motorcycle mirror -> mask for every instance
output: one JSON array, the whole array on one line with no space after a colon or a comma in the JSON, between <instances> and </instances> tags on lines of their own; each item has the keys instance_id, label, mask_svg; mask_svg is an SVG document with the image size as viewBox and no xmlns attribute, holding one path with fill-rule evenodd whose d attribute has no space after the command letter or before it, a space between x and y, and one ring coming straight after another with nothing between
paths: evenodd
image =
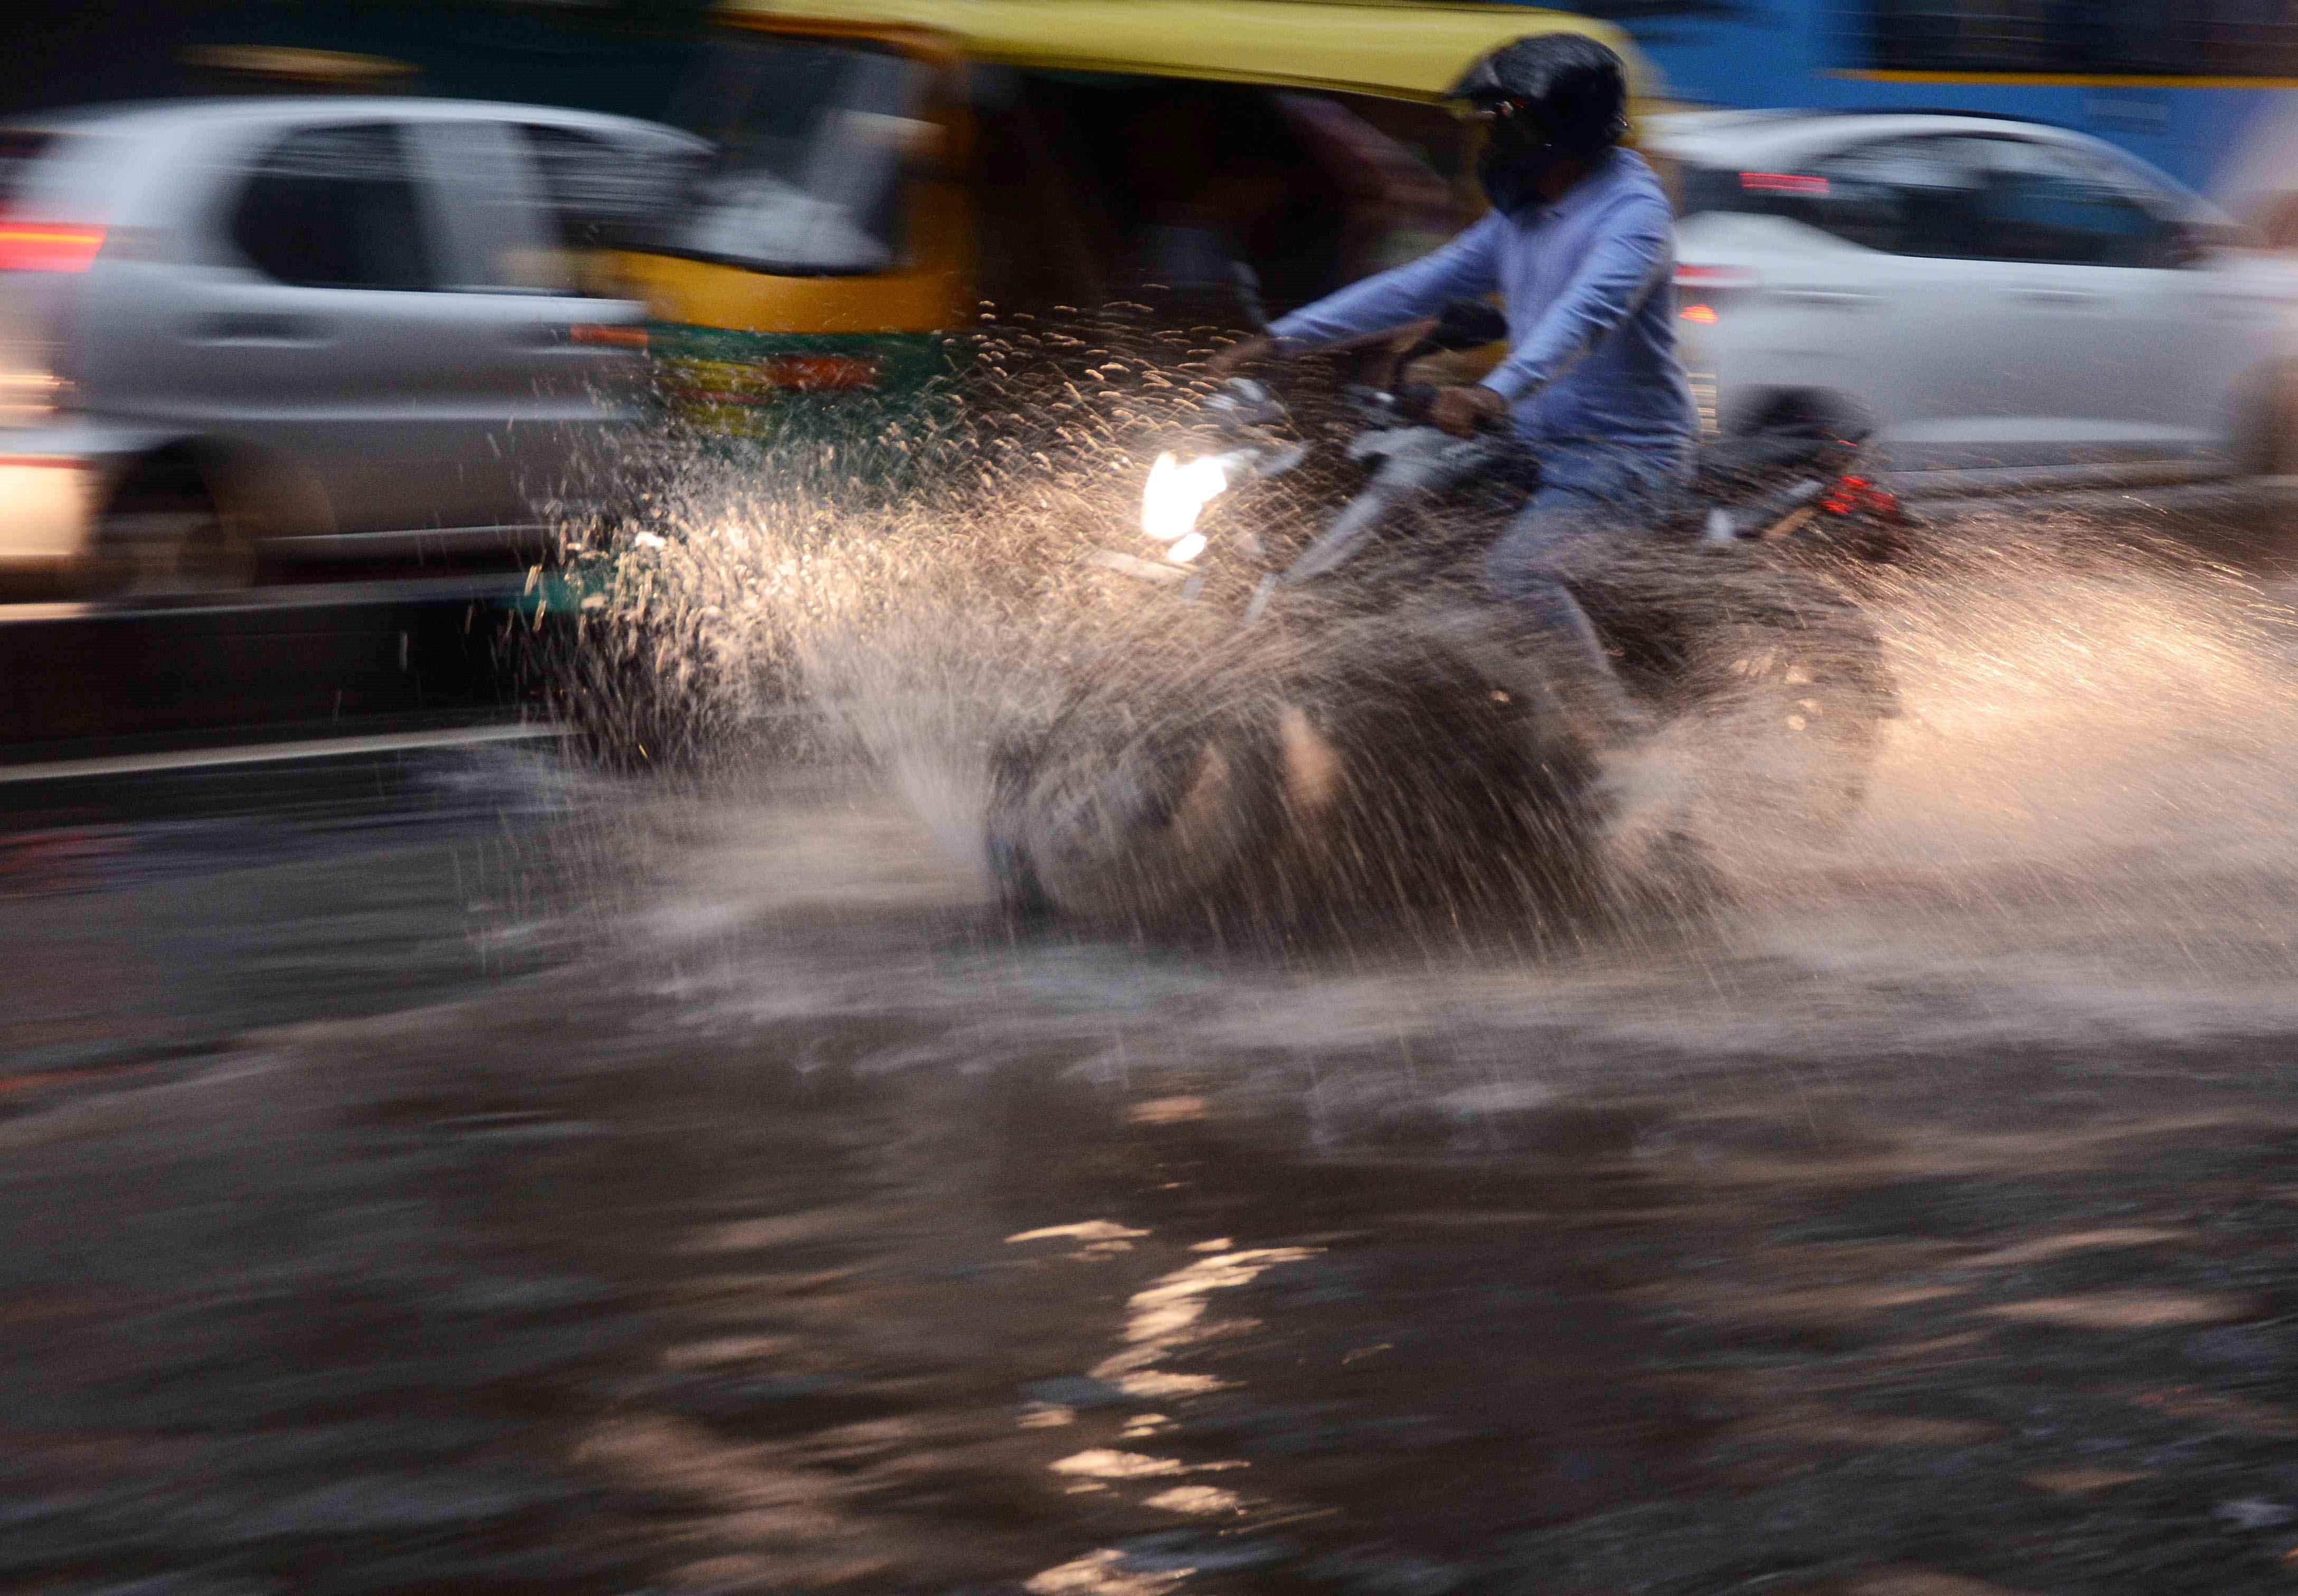
<instances>
[{"instance_id":1,"label":"motorcycle mirror","mask_svg":"<svg viewBox=\"0 0 2298 1596\"><path fill-rule=\"evenodd\" d=\"M1204 401L1205 410L1219 424L1233 430L1270 426L1283 418L1283 409L1269 388L1252 378L1232 377Z\"/></svg>"},{"instance_id":2,"label":"motorcycle mirror","mask_svg":"<svg viewBox=\"0 0 2298 1596\"><path fill-rule=\"evenodd\" d=\"M1231 277L1247 325L1254 333L1269 335L1269 320L1258 276L1252 267L1245 261L1236 260L1231 264Z\"/></svg>"},{"instance_id":3,"label":"motorcycle mirror","mask_svg":"<svg viewBox=\"0 0 2298 1596\"><path fill-rule=\"evenodd\" d=\"M1479 348L1508 338L1508 325L1500 310L1483 300L1459 300L1447 304L1426 340L1442 351L1462 351Z\"/></svg>"}]
</instances>

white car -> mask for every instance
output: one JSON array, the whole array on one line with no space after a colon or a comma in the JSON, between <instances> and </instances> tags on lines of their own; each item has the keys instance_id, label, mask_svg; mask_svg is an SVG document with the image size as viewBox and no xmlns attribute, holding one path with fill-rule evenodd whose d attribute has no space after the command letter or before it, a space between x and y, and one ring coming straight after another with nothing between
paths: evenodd
<instances>
[{"instance_id":1,"label":"white car","mask_svg":"<svg viewBox=\"0 0 2298 1596\"><path fill-rule=\"evenodd\" d=\"M1821 417L1875 428L1875 464L1910 493L2172 482L2292 468L2286 401L2298 338L2298 270L2253 248L2247 230L2150 167L2103 142L2047 125L1963 115L1707 112L1652 118L1646 143L1673 172L1680 203L1678 307L1684 359L1711 425L1730 433L1793 417Z\"/></svg>"},{"instance_id":2,"label":"white car","mask_svg":"<svg viewBox=\"0 0 2298 1596\"><path fill-rule=\"evenodd\" d=\"M235 585L253 578L260 558L356 558L532 540L533 501L556 494L602 432L634 421L646 308L583 284L576 253L645 212L703 145L666 127L551 108L401 97L198 101L88 110L0 127L0 576L39 576L95 591Z\"/></svg>"}]
</instances>

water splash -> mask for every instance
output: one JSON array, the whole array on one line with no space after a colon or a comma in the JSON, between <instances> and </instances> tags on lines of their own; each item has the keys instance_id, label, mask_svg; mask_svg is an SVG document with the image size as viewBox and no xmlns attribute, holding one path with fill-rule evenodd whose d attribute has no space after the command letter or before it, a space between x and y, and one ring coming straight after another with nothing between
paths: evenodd
<instances>
[{"instance_id":1,"label":"water splash","mask_svg":"<svg viewBox=\"0 0 2298 1596\"><path fill-rule=\"evenodd\" d=\"M2286 974L2291 953L2273 908L2292 886L2290 754L2297 715L2282 610L2241 575L2171 547L2074 521L2007 511L1942 527L1922 557L1878 576L1865 600L1903 697L1857 821L1834 837L1781 823L1746 724L1724 712L1681 725L1614 776L1633 810L1689 821L1733 889L1707 956L1629 938L1632 958L1752 957L1881 970L1912 952L1934 973L2006 959L2078 970L2097 996L2134 965L2172 985L2179 970L2269 980ZM877 773L951 857L981 869L981 815L999 743L1045 725L1076 682L1104 674L1204 680L1215 630L1118 597L1080 558L1093 546L1131 539L1141 478L1202 387L1190 361L1211 348L1210 334L1157 334L1125 313L1051 327L990 325L971 350L971 401L928 418L885 417L862 441L795 431L743 452L672 433L645 445L646 510L626 527L572 527L573 563L606 572L605 601L585 617L583 648L613 663L607 719L633 725L670 704L698 762L735 776L766 732ZM1325 485L1306 477L1276 516L1307 516ZM1533 940L1545 956L1601 955L1599 944ZM664 545L632 548L641 521Z\"/></svg>"}]
</instances>

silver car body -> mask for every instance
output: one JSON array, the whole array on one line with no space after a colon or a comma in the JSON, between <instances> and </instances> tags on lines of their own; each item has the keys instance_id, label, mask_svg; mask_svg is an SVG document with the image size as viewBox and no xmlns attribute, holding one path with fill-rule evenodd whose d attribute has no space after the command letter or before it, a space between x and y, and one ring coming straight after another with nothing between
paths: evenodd
<instances>
[{"instance_id":1,"label":"silver car body","mask_svg":"<svg viewBox=\"0 0 2298 1596\"><path fill-rule=\"evenodd\" d=\"M106 536L106 509L144 461L191 462L204 490L249 541L310 557L499 542L533 520L536 500L560 494L600 434L633 419L643 306L579 287L541 150L572 145L606 169L667 170L703 145L656 124L563 110L486 103L328 97L177 103L69 113L8 128L22 151L0 210L0 566L71 566ZM291 213L297 193L326 202L330 144L387 161L374 192L411 198L401 240L368 231L418 279L388 285L280 280L242 247L254 227L301 248L314 224ZM61 226L102 239L91 260L63 269L23 253Z\"/></svg>"},{"instance_id":2,"label":"silver car body","mask_svg":"<svg viewBox=\"0 0 2298 1596\"><path fill-rule=\"evenodd\" d=\"M2298 269L2246 246L2246 233L2202 199L2103 141L2047 125L1960 115L1720 112L1655 117L1646 136L1685 191L1677 284L1684 357L1713 418L1727 431L1756 425L1787 404L1872 423L1879 431L1873 458L1905 492L1950 492L2192 479L2277 467L2285 397L2298 358ZM2038 243L1961 227L1905 245L1892 231L1919 202L1944 214L1954 183L1989 195L2022 194L2033 215L2064 218L2058 233ZM2081 244L2112 227L2153 249L2085 260Z\"/></svg>"}]
</instances>

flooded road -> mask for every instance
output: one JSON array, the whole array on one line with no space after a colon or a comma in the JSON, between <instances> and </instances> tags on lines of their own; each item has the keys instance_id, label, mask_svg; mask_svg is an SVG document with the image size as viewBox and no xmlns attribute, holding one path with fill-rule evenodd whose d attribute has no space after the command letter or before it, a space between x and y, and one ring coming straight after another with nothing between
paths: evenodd
<instances>
[{"instance_id":1,"label":"flooded road","mask_svg":"<svg viewBox=\"0 0 2298 1596\"><path fill-rule=\"evenodd\" d=\"M0 915L14 968L0 1088L0 1584L36 1592L915 1591L1150 1596L1167 1592L1903 1596L2285 1590L2298 1566L2298 1164L2288 707L2281 657L2232 659L2107 593L2056 632L2047 672L2013 657L1974 597L1896 728L1864 821L1827 847L1721 831L1743 890L1729 910L1531 959L1491 936L1250 950L1013 928L895 784L838 764L765 769L704 788L609 780L506 748L20 808L0 858Z\"/></svg>"}]
</instances>

